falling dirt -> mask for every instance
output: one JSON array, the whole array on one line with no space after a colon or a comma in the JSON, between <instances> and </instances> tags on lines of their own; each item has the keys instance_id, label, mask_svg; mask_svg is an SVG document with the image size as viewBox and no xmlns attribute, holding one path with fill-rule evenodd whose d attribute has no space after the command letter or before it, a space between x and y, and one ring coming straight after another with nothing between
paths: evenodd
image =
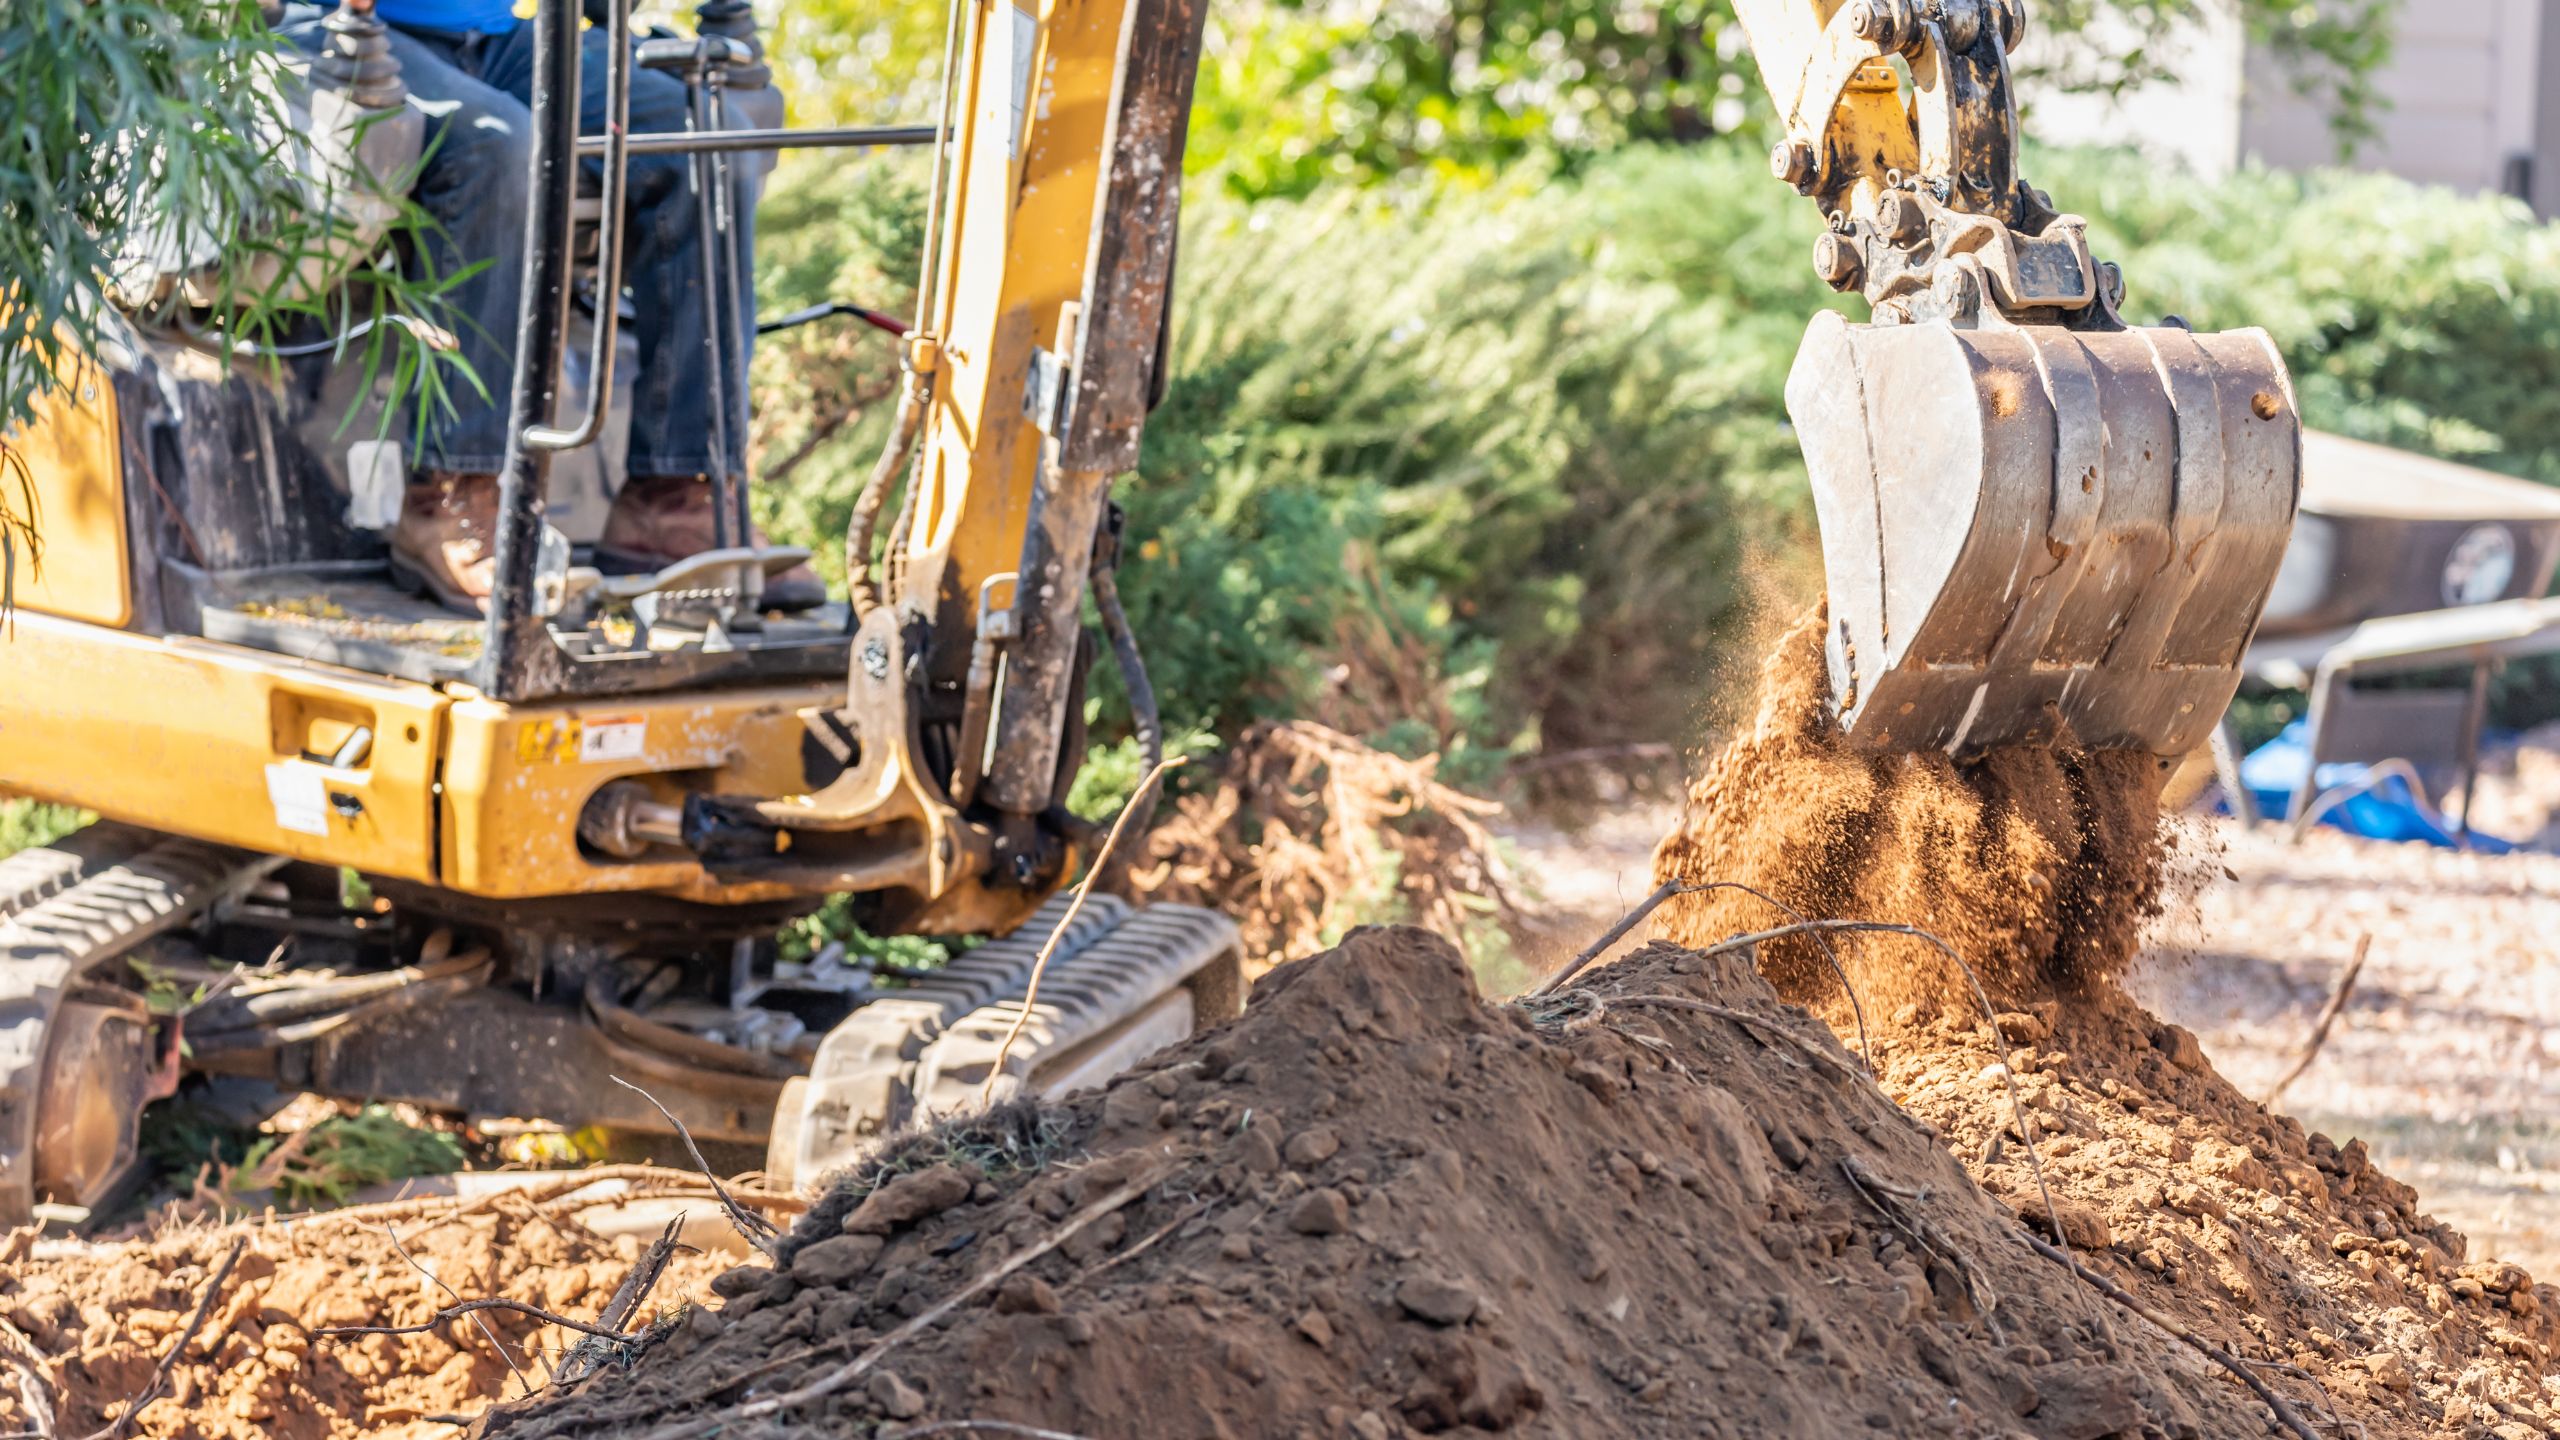
<instances>
[{"instance_id":1,"label":"falling dirt","mask_svg":"<svg viewBox=\"0 0 2560 1440\"><path fill-rule=\"evenodd\" d=\"M630 1235L608 1239L516 1196L443 1216L410 1208L392 1217L400 1243L355 1211L296 1220L189 1226L121 1245L51 1242L29 1247L32 1231L9 1238L22 1249L0 1260L0 1431L87 1436L119 1417L178 1340L235 1244L243 1247L198 1332L173 1365L163 1397L142 1412L131 1434L198 1440L324 1440L355 1436L438 1437L454 1435L453 1420L521 1387L509 1360L538 1386L580 1336L520 1315L496 1310L415 1335L326 1338L312 1332L332 1326L395 1326L422 1323L454 1299L504 1296L592 1323L641 1251ZM728 1261L696 1254L676 1257L654 1300L673 1305ZM49 1432L31 1423L29 1373L57 1422Z\"/></svg>"},{"instance_id":2,"label":"falling dirt","mask_svg":"<svg viewBox=\"0 0 2560 1440\"><path fill-rule=\"evenodd\" d=\"M2056 748L2001 751L1960 767L1942 754L1872 753L1855 748L1831 717L1819 609L1787 631L1764 663L1756 715L1691 788L1684 822L1656 850L1659 878L1743 885L1675 898L1661 911L1659 934L1698 947L1805 917L1915 925L1947 941L2003 1004L2077 991L2118 972L2135 952L2141 927L2156 908L2161 872L2160 763L2147 755ZM1787 998L1830 1011L1844 999L1830 959L1837 958L1872 1019L1904 1006L1974 1008L1962 976L1932 947L1906 937L1837 935L1827 942L1793 936L1764 945L1761 966Z\"/></svg>"}]
</instances>

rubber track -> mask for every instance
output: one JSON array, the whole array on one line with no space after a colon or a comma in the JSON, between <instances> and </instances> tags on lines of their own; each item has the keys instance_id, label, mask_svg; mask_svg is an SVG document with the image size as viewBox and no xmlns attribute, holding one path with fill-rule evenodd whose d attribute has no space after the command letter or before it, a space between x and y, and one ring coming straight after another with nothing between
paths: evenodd
<instances>
[{"instance_id":1,"label":"rubber track","mask_svg":"<svg viewBox=\"0 0 2560 1440\"><path fill-rule=\"evenodd\" d=\"M156 836L126 826L101 821L85 827L46 846L27 848L0 860L0 918L6 918L61 891L103 865L115 863L151 846Z\"/></svg>"},{"instance_id":2,"label":"rubber track","mask_svg":"<svg viewBox=\"0 0 2560 1440\"><path fill-rule=\"evenodd\" d=\"M183 924L226 890L282 862L236 849L116 827L104 834L79 836L38 853L36 862L0 870L0 882L44 893L0 920L0 1230L31 1222L34 1199L31 1151L48 1022L69 985L82 973L123 954L142 941Z\"/></svg>"}]
</instances>

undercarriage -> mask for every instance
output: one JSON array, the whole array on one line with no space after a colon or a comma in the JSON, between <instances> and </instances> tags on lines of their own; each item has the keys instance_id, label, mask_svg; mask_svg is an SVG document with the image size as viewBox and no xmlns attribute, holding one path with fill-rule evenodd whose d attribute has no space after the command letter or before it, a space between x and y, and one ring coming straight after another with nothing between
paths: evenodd
<instances>
[{"instance_id":1,"label":"undercarriage","mask_svg":"<svg viewBox=\"0 0 2560 1440\"><path fill-rule=\"evenodd\" d=\"M293 1092L403 1102L457 1118L523 1117L621 1131L759 1146L774 1182L809 1182L883 1136L921 1120L1025 1093L1058 1093L1101 1080L1143 1055L1240 1010L1243 984L1234 924L1210 911L1091 897L1061 932L1070 897L1058 896L1016 932L922 969L852 956L839 941L785 947L779 930L810 903L712 907L649 896L478 904L424 887L354 883L346 872L103 822L0 863L0 1226L80 1214L111 1202L137 1175L140 1112L194 1074L254 1077ZM1036 1002L1024 1018L1024 997L1046 948Z\"/></svg>"}]
</instances>

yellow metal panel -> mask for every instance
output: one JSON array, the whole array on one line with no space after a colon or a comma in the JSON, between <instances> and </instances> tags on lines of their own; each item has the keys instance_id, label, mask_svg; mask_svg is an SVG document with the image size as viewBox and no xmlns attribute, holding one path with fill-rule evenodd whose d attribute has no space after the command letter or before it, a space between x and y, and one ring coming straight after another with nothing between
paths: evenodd
<instances>
[{"instance_id":1,"label":"yellow metal panel","mask_svg":"<svg viewBox=\"0 0 2560 1440\"><path fill-rule=\"evenodd\" d=\"M93 364L83 361L57 392L36 402L32 422L0 443L6 467L22 461L32 486L41 563L30 570L22 552L17 575L16 601L29 609L120 627L130 621L131 603L119 430L112 387ZM0 473L13 505L21 499L16 475Z\"/></svg>"},{"instance_id":2,"label":"yellow metal panel","mask_svg":"<svg viewBox=\"0 0 2560 1440\"><path fill-rule=\"evenodd\" d=\"M201 640L146 637L42 614L22 613L0 635L0 788L87 808L153 829L411 880L434 879L434 771L445 697L431 686L386 679ZM373 735L361 762L341 767L307 757L309 751L341 752L358 725Z\"/></svg>"},{"instance_id":3,"label":"yellow metal panel","mask_svg":"<svg viewBox=\"0 0 2560 1440\"><path fill-rule=\"evenodd\" d=\"M919 318L944 337L942 368L926 447L920 519L909 541L921 578L936 579L947 606L969 607L984 577L1013 569L1020 556L1042 439L1022 411L1023 385L1032 346L1055 344L1060 308L1082 293L1124 9L1118 0L993 0L974 9L976 67L966 99L968 119L954 181L952 261L944 276L939 316ZM946 612L943 623L967 626L971 615Z\"/></svg>"},{"instance_id":4,"label":"yellow metal panel","mask_svg":"<svg viewBox=\"0 0 2560 1440\"><path fill-rule=\"evenodd\" d=\"M445 771L445 884L483 897L510 897L639 890L672 891L703 899L744 899L748 892L718 890L690 860L624 862L582 854L574 832L583 806L607 781L639 777L672 803L687 789L768 796L804 793L812 788L802 768L802 709L842 703L841 684L818 684L518 706L474 696L456 699L449 713L450 738Z\"/></svg>"}]
</instances>

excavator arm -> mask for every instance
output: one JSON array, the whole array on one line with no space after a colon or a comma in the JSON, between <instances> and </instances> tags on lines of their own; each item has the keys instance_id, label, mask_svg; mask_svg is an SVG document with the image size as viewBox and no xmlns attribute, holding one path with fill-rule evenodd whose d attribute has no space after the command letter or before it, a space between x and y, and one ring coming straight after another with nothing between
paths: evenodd
<instances>
[{"instance_id":1,"label":"excavator arm","mask_svg":"<svg viewBox=\"0 0 2560 1440\"><path fill-rule=\"evenodd\" d=\"M2021 180L2009 56L2028 30L2023 0L1737 0L1737 9L1786 132L1772 152L1772 173L1818 204L1826 222L1813 261L1824 282L1869 301L1869 322L1817 315L1788 380L1787 399L1805 454L1824 541L1833 699L1847 732L1864 746L1956 751L2063 741L2176 755L2201 745L2227 705L2289 534L2299 485L2299 423L2282 360L2262 330L2193 334L2180 322L2127 327L2120 270L2090 256L2085 223Z\"/></svg>"},{"instance_id":2,"label":"excavator arm","mask_svg":"<svg viewBox=\"0 0 2560 1440\"><path fill-rule=\"evenodd\" d=\"M952 8L956 56L937 150L919 314L905 344L905 391L890 442L857 502L847 551L856 628L845 705L806 717L812 738L845 762L833 781L811 793L777 799L696 795L662 822L723 878L871 894L881 928L950 932L1009 930L1075 870L1095 828L1063 805L1081 755L1083 674L1107 648L1133 696L1148 693L1136 646L1097 567L1115 560L1112 482L1135 465L1145 417L1158 391L1179 208L1181 163L1207 0L1003 0ZM1090 638L1082 614L1090 592L1113 634L1107 647Z\"/></svg>"}]
</instances>

